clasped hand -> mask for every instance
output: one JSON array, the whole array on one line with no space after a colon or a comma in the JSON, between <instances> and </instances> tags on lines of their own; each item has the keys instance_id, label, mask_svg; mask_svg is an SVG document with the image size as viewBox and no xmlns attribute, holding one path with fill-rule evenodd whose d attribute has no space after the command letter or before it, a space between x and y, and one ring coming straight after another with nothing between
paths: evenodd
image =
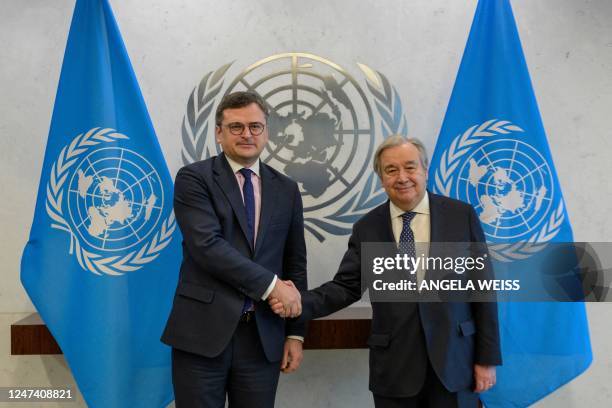
<instances>
[{"instance_id":1,"label":"clasped hand","mask_svg":"<svg viewBox=\"0 0 612 408\"><path fill-rule=\"evenodd\" d=\"M301 297L300 293L291 280L283 281L278 279L273 289L268 298L268 302L274 313L278 314L281 318L292 318L300 316L302 311Z\"/></svg>"}]
</instances>

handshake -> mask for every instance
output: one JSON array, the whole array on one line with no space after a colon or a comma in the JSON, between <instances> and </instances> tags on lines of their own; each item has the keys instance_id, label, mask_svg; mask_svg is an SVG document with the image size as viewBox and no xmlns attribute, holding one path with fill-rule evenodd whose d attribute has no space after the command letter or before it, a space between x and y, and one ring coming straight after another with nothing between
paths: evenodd
<instances>
[{"instance_id":1,"label":"handshake","mask_svg":"<svg viewBox=\"0 0 612 408\"><path fill-rule=\"evenodd\" d=\"M302 312L302 305L300 293L291 280L284 281L277 279L275 286L267 299L272 311L283 318L294 318L300 316Z\"/></svg>"}]
</instances>

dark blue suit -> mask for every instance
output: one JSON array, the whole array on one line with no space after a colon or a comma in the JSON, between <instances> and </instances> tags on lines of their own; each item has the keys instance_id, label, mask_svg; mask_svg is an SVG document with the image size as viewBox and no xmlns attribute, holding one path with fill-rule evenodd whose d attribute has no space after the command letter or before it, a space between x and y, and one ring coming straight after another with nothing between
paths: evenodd
<instances>
[{"instance_id":1,"label":"dark blue suit","mask_svg":"<svg viewBox=\"0 0 612 408\"><path fill-rule=\"evenodd\" d=\"M238 183L225 156L221 155L186 166L177 173L175 184L174 211L183 236L183 260L172 310L161 340L175 349L206 358L215 358L227 350L237 331L246 295L255 301L256 338L257 332L267 361L277 363L282 359L284 341L287 335L305 336L305 325L295 322L287 323L272 312L267 303L260 300L275 275L284 280L292 280L299 290L307 289L306 270L306 255L301 194L296 183L265 164L260 164L261 190L261 214L255 248L250 247L246 215Z\"/></svg>"},{"instance_id":2,"label":"dark blue suit","mask_svg":"<svg viewBox=\"0 0 612 408\"><path fill-rule=\"evenodd\" d=\"M451 392L473 388L473 367L475 363L485 365L501 365L497 310L496 303L469 303L451 302L443 303L373 302L372 330L368 342L370 349L370 390L376 395L394 398L411 397L418 393L426 382L428 370L433 369L443 386ZM350 305L362 297L361 280L361 242L394 242L390 216L389 201L364 216L354 225L346 253L333 280L303 295L304 310L302 319L322 317ZM484 236L477 216L472 207L466 203L429 193L430 212L431 242L484 242Z\"/></svg>"}]
</instances>

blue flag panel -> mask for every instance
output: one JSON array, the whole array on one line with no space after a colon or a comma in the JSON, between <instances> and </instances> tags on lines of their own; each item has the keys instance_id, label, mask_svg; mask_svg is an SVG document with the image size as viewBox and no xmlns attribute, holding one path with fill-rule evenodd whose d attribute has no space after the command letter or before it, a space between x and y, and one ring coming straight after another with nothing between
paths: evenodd
<instances>
[{"instance_id":1,"label":"blue flag panel","mask_svg":"<svg viewBox=\"0 0 612 408\"><path fill-rule=\"evenodd\" d=\"M572 231L536 101L509 0L479 0L475 15L449 104L433 156L429 176L429 186L432 191L469 202L474 206L485 232L495 267L499 270L524 270L538 264L538 243L573 242ZM481 397L488 407L525 407L542 398L584 371L592 358L584 303L512 303L500 302L499 309L503 364L498 370L497 385Z\"/></svg>"},{"instance_id":2,"label":"blue flag panel","mask_svg":"<svg viewBox=\"0 0 612 408\"><path fill-rule=\"evenodd\" d=\"M118 28L107 0L77 0L73 15L53 112L30 237L22 255L21 280L29 296L61 348L89 407L163 407L173 400L170 371L170 349L159 341L171 304L180 262L180 238L172 210L172 182Z\"/></svg>"}]
</instances>

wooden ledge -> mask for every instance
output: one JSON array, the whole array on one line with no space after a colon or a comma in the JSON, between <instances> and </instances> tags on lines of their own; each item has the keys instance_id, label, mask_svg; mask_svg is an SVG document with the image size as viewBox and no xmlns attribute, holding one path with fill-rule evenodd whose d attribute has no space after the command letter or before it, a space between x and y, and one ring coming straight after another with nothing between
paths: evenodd
<instances>
[{"instance_id":1,"label":"wooden ledge","mask_svg":"<svg viewBox=\"0 0 612 408\"><path fill-rule=\"evenodd\" d=\"M19 321L11 325L11 355L45 355L62 354L61 349L41 319L38 313L34 313Z\"/></svg>"},{"instance_id":2,"label":"wooden ledge","mask_svg":"<svg viewBox=\"0 0 612 408\"><path fill-rule=\"evenodd\" d=\"M371 319L327 319L325 320L314 320L309 323L307 336L305 337L304 349L310 350L325 349L358 349L367 348L367 339L370 333L371 327Z\"/></svg>"},{"instance_id":3,"label":"wooden ledge","mask_svg":"<svg viewBox=\"0 0 612 408\"><path fill-rule=\"evenodd\" d=\"M304 346L305 349L313 350L336 349L356 349L367 348L366 342L370 332L371 322L370 313L366 310L349 310L333 315L331 319L315 320L310 322ZM11 355L47 355L62 354L61 349L38 314L34 313L11 325Z\"/></svg>"}]
</instances>

